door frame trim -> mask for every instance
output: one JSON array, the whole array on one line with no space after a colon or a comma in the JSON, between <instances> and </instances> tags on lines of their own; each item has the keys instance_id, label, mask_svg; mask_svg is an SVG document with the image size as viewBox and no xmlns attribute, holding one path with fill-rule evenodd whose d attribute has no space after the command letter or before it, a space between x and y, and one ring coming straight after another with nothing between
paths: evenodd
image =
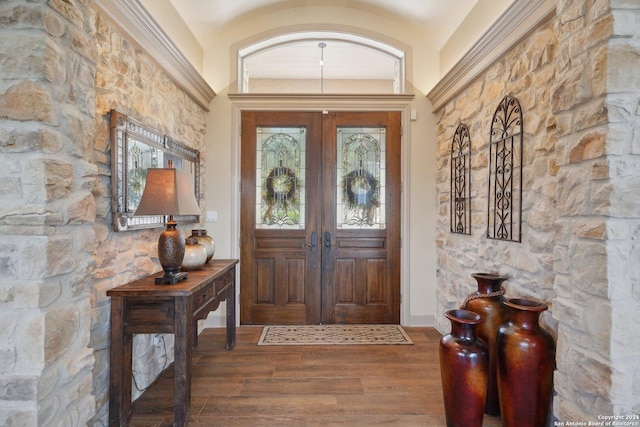
<instances>
[{"instance_id":1,"label":"door frame trim","mask_svg":"<svg viewBox=\"0 0 640 427\"><path fill-rule=\"evenodd\" d=\"M231 242L235 242L231 249L231 256L236 259L240 255L240 190L241 170L240 166L241 158L241 111L314 111L318 112L331 111L401 111L401 208L400 287L401 296L400 307L400 324L405 325L410 323L410 281L408 260L410 259L409 248L409 189L409 152L411 109L411 100L406 97L400 97L396 99L373 100L369 99L339 99L297 98L289 99L278 97L267 99L262 97L258 99L232 99L231 111L232 117L232 167L231 186L236 189L231 196L231 217L235 219L232 223L231 232ZM236 301L239 301L240 286L236 286ZM238 308L236 312L236 318L240 316ZM241 277L238 271L237 277Z\"/></svg>"}]
</instances>

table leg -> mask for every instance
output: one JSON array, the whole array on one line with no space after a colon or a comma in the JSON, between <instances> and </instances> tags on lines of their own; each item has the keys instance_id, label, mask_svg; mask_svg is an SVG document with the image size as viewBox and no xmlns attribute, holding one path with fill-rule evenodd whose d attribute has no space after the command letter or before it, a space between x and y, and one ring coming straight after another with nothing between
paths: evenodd
<instances>
[{"instance_id":1,"label":"table leg","mask_svg":"<svg viewBox=\"0 0 640 427\"><path fill-rule=\"evenodd\" d=\"M110 373L109 422L110 426L115 427L125 426L130 412L132 393L131 395L132 383L132 336L125 333L123 324L124 308L123 298L112 297L111 302L111 326L110 349Z\"/></svg>"},{"instance_id":2,"label":"table leg","mask_svg":"<svg viewBox=\"0 0 640 427\"><path fill-rule=\"evenodd\" d=\"M193 307L191 298L185 297L178 297L175 301L174 336L175 336L174 353L174 365L175 369L174 378L174 427L179 427L186 426L189 419L189 415L191 395L191 357L193 345L193 330L194 326L193 317Z\"/></svg>"},{"instance_id":3,"label":"table leg","mask_svg":"<svg viewBox=\"0 0 640 427\"><path fill-rule=\"evenodd\" d=\"M232 349L235 345L236 341L236 298L235 275L232 280L233 280L233 284L229 287L227 291L226 304L226 350Z\"/></svg>"}]
</instances>

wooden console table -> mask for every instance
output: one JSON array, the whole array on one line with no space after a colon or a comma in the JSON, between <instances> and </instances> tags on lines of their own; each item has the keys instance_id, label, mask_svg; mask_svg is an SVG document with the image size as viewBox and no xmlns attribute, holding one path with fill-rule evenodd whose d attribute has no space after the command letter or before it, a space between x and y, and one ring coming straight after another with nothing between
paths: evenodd
<instances>
[{"instance_id":1,"label":"wooden console table","mask_svg":"<svg viewBox=\"0 0 640 427\"><path fill-rule=\"evenodd\" d=\"M132 339L134 334L150 334L173 333L175 337L174 354L175 373L174 378L174 426L184 426L188 423L191 395L191 351L197 344L197 320L205 318L209 312L217 309L221 301L226 300L226 348L231 349L235 344L236 337L235 324L235 266L239 260L219 260L213 259L201 270L188 272L188 278L172 285L156 285L154 279L163 273L151 275L107 291L107 295L111 297L111 320L109 418L110 426L126 426L130 414L132 390Z\"/></svg>"}]
</instances>

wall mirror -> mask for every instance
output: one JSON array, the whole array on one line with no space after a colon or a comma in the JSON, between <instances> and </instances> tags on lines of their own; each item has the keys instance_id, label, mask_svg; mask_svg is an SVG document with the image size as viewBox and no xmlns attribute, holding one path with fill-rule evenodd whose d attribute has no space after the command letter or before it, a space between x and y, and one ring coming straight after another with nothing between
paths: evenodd
<instances>
[{"instance_id":1,"label":"wall mirror","mask_svg":"<svg viewBox=\"0 0 640 427\"><path fill-rule=\"evenodd\" d=\"M142 195L145 186L147 168L159 168L168 167L170 161L174 168L189 172L193 177L194 189L196 200L200 203L200 152L184 145L155 130L140 123L113 109L110 113L111 132L112 170L112 211L114 231L123 231L148 228L163 227L167 218L163 216L134 216ZM181 224L199 222L199 216L195 215L174 217Z\"/></svg>"}]
</instances>

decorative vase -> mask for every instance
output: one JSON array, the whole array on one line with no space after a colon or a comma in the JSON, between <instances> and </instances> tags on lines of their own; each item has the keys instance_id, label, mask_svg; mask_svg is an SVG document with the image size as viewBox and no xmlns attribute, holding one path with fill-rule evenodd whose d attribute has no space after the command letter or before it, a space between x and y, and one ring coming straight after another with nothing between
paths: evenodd
<instances>
[{"instance_id":1,"label":"decorative vase","mask_svg":"<svg viewBox=\"0 0 640 427\"><path fill-rule=\"evenodd\" d=\"M496 339L498 328L508 320L508 310L503 301L503 293L502 284L508 277L490 273L475 273L471 275L477 281L477 291L469 295L461 308L477 313L485 320L477 326L477 336L484 341L487 346L489 354L489 364L487 390L487 394L484 413L495 416L500 415L500 409L497 379Z\"/></svg>"},{"instance_id":2,"label":"decorative vase","mask_svg":"<svg viewBox=\"0 0 640 427\"><path fill-rule=\"evenodd\" d=\"M192 232L192 236L198 238L198 242L205 247L207 252L207 256L206 263L208 263L212 258L215 252L215 242L213 238L207 234L207 230L201 229L193 229Z\"/></svg>"},{"instance_id":3,"label":"decorative vase","mask_svg":"<svg viewBox=\"0 0 640 427\"><path fill-rule=\"evenodd\" d=\"M499 328L497 338L498 383L502 421L504 427L538 427L547 425L553 386L553 373L555 366L555 346L552 336L538 324L540 313L548 309L547 305L539 302L525 299L507 299L504 303L508 307L510 320Z\"/></svg>"},{"instance_id":4,"label":"decorative vase","mask_svg":"<svg viewBox=\"0 0 640 427\"><path fill-rule=\"evenodd\" d=\"M185 253L181 268L186 271L197 270L202 269L206 263L207 257L207 251L205 247L198 242L198 238L191 236L186 238Z\"/></svg>"},{"instance_id":5,"label":"decorative vase","mask_svg":"<svg viewBox=\"0 0 640 427\"><path fill-rule=\"evenodd\" d=\"M480 315L466 310L451 310L444 313L451 323L451 332L440 339L439 354L444 404L447 427L482 427L487 385L488 365L488 353L485 343L476 336L476 326L483 321Z\"/></svg>"}]
</instances>

